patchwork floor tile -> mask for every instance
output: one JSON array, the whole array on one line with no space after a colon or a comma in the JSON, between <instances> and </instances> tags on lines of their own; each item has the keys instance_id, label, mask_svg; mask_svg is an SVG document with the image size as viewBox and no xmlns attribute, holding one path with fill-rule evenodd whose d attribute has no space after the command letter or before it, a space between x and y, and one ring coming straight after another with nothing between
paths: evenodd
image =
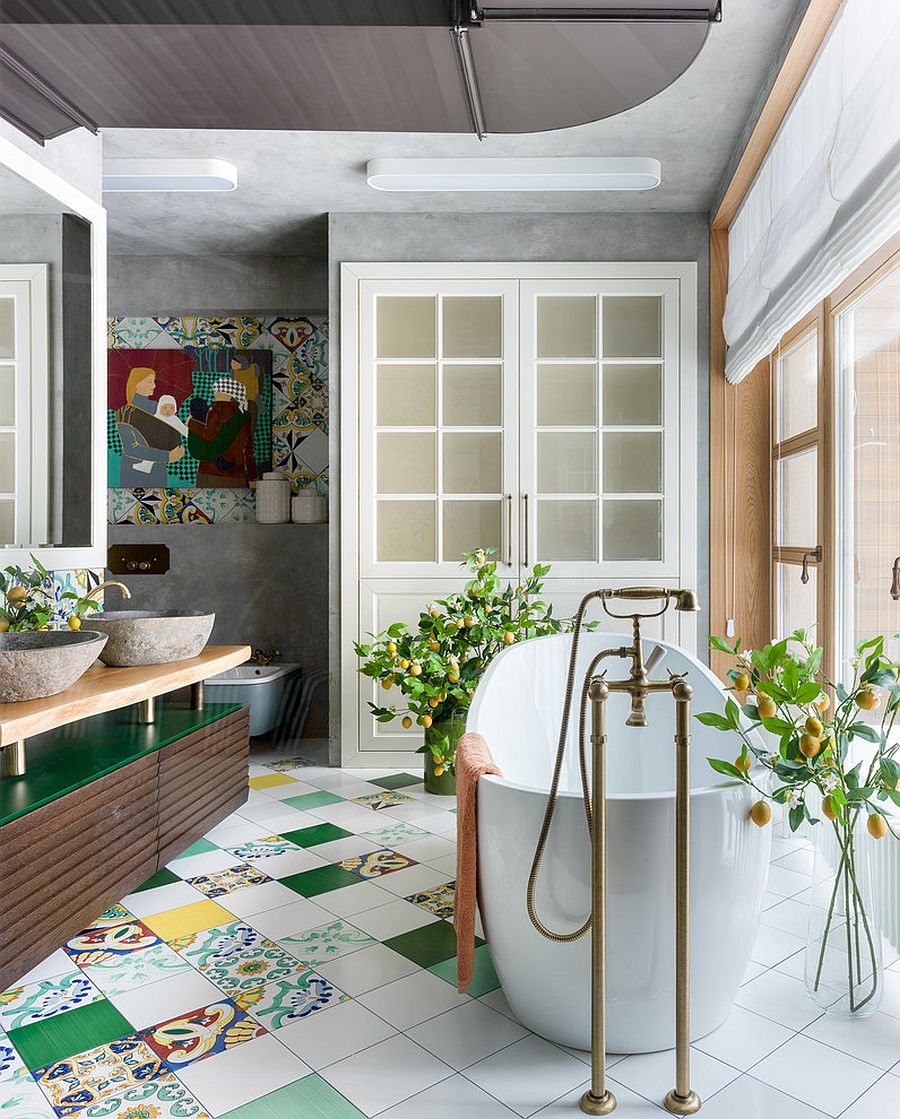
<instances>
[{"instance_id":1,"label":"patchwork floor tile","mask_svg":"<svg viewBox=\"0 0 900 1119\"><path fill-rule=\"evenodd\" d=\"M158 871L134 892L141 892L161 886L181 881L181 877L173 871L166 867Z\"/></svg>"},{"instance_id":2,"label":"patchwork floor tile","mask_svg":"<svg viewBox=\"0 0 900 1119\"><path fill-rule=\"evenodd\" d=\"M380 778L374 778L369 781L370 784L375 785L387 790L393 790L410 787L423 784L423 777L419 776L403 772L403 773L392 774L386 775Z\"/></svg>"},{"instance_id":3,"label":"patchwork floor tile","mask_svg":"<svg viewBox=\"0 0 900 1119\"><path fill-rule=\"evenodd\" d=\"M386 946L426 968L456 955L456 935L452 925L445 921L437 921L390 938L384 942ZM484 942L476 937L476 946Z\"/></svg>"},{"instance_id":4,"label":"patchwork floor tile","mask_svg":"<svg viewBox=\"0 0 900 1119\"><path fill-rule=\"evenodd\" d=\"M495 970L487 943L481 943L476 946L474 953L473 977L468 994L476 998L500 988L500 980ZM429 970L456 988L457 984L457 958L455 954L451 957L431 966Z\"/></svg>"},{"instance_id":5,"label":"patchwork floor tile","mask_svg":"<svg viewBox=\"0 0 900 1119\"><path fill-rule=\"evenodd\" d=\"M420 906L440 918L451 918L454 912L455 882L451 882L431 889L413 894L404 900Z\"/></svg>"},{"instance_id":6,"label":"patchwork floor tile","mask_svg":"<svg viewBox=\"0 0 900 1119\"><path fill-rule=\"evenodd\" d=\"M178 856L175 861L179 859L207 853L218 849L216 845L205 838L201 838L194 843Z\"/></svg>"},{"instance_id":7,"label":"patchwork floor tile","mask_svg":"<svg viewBox=\"0 0 900 1119\"><path fill-rule=\"evenodd\" d=\"M246 1104L309 1075L311 1067L273 1036L267 1034L221 1054L214 1054L201 1061L195 1062L179 1070L179 1079L209 1110L214 1117L223 1116ZM301 1119L305 1113L296 1112L294 1119ZM278 1119L274 1112L271 1119Z\"/></svg>"},{"instance_id":8,"label":"patchwork floor tile","mask_svg":"<svg viewBox=\"0 0 900 1119\"><path fill-rule=\"evenodd\" d=\"M271 761L267 761L263 763L267 768L280 772L289 772L294 769L314 767L316 763L301 757L292 757Z\"/></svg>"},{"instance_id":9,"label":"patchwork floor tile","mask_svg":"<svg viewBox=\"0 0 900 1119\"><path fill-rule=\"evenodd\" d=\"M323 823L283 834L282 838L301 848L311 848L323 843L331 842L350 837L354 834L330 823Z\"/></svg>"},{"instance_id":10,"label":"patchwork floor tile","mask_svg":"<svg viewBox=\"0 0 900 1119\"><path fill-rule=\"evenodd\" d=\"M83 973L77 969L65 975L12 989L0 994L0 1027L6 1031L46 1020L56 1015L94 1002L104 996Z\"/></svg>"},{"instance_id":11,"label":"patchwork floor tile","mask_svg":"<svg viewBox=\"0 0 900 1119\"><path fill-rule=\"evenodd\" d=\"M46 1097L61 1117L82 1113L108 1099L123 1095L133 1089L142 1089L159 1078L169 1076L168 1070L155 1053L136 1035L131 1034L109 1043L89 1048L63 1060L56 1060L34 1070L34 1078ZM104 1109L100 1114L110 1114Z\"/></svg>"},{"instance_id":12,"label":"patchwork floor tile","mask_svg":"<svg viewBox=\"0 0 900 1119\"><path fill-rule=\"evenodd\" d=\"M223 927L206 930L172 942L182 959L190 963L227 994L233 996L240 992L280 979L296 975L306 969L299 960L244 922L234 922Z\"/></svg>"},{"instance_id":13,"label":"patchwork floor tile","mask_svg":"<svg viewBox=\"0 0 900 1119\"><path fill-rule=\"evenodd\" d=\"M191 886L210 898L214 898L222 896L240 888L257 885L270 881L270 877L261 870L247 864L239 864L221 871L195 877L187 880Z\"/></svg>"},{"instance_id":14,"label":"patchwork floor tile","mask_svg":"<svg viewBox=\"0 0 900 1119\"><path fill-rule=\"evenodd\" d=\"M296 844L281 836L267 836L235 846L229 846L226 850L238 860L261 860L275 857L286 852L299 849Z\"/></svg>"},{"instance_id":15,"label":"patchwork floor tile","mask_svg":"<svg viewBox=\"0 0 900 1119\"><path fill-rule=\"evenodd\" d=\"M411 866L415 865L413 860L394 851L385 849L354 856L341 861L338 865L364 879L374 879L393 872L406 869Z\"/></svg>"},{"instance_id":16,"label":"patchwork floor tile","mask_svg":"<svg viewBox=\"0 0 900 1119\"><path fill-rule=\"evenodd\" d=\"M290 1023L299 1021L318 1011L347 1000L348 996L335 987L326 979L309 970L253 990L243 990L235 998L238 1005L269 1030L274 1031Z\"/></svg>"},{"instance_id":17,"label":"patchwork floor tile","mask_svg":"<svg viewBox=\"0 0 900 1119\"><path fill-rule=\"evenodd\" d=\"M0 1114L6 1119L55 1119L57 1113L52 1108L30 1072L23 1067L19 1067L14 1073L0 1082Z\"/></svg>"},{"instance_id":18,"label":"patchwork floor tile","mask_svg":"<svg viewBox=\"0 0 900 1119\"><path fill-rule=\"evenodd\" d=\"M395 822L374 830L362 833L364 838L370 839L382 847L392 848L401 846L405 842L412 842L429 837L430 833L414 826L403 822Z\"/></svg>"},{"instance_id":19,"label":"patchwork floor tile","mask_svg":"<svg viewBox=\"0 0 900 1119\"><path fill-rule=\"evenodd\" d=\"M232 915L215 901L206 900L147 917L146 925L156 933L161 940L172 940L201 930L218 926L227 923L232 919Z\"/></svg>"},{"instance_id":20,"label":"patchwork floor tile","mask_svg":"<svg viewBox=\"0 0 900 1119\"><path fill-rule=\"evenodd\" d=\"M18 1052L27 1068L34 1070L63 1060L88 1049L92 1049L133 1033L133 1027L113 1005L104 998L37 1022L8 1031L8 1039Z\"/></svg>"},{"instance_id":21,"label":"patchwork floor tile","mask_svg":"<svg viewBox=\"0 0 900 1119\"><path fill-rule=\"evenodd\" d=\"M224 1000L181 1014L146 1030L140 1031L140 1035L157 1056L166 1062L173 1071L215 1053L223 1052L267 1032L231 1000Z\"/></svg>"},{"instance_id":22,"label":"patchwork floor tile","mask_svg":"<svg viewBox=\"0 0 900 1119\"><path fill-rule=\"evenodd\" d=\"M62 947L78 966L107 961L121 955L151 947L160 942L160 937L146 923L130 917L125 923L108 923L98 924L87 929L70 940Z\"/></svg>"},{"instance_id":23,"label":"patchwork floor tile","mask_svg":"<svg viewBox=\"0 0 900 1119\"><path fill-rule=\"evenodd\" d=\"M228 1119L298 1119L301 1115L305 1119L366 1119L366 1116L333 1087L318 1075L310 1075L228 1113Z\"/></svg>"},{"instance_id":24,"label":"patchwork floor tile","mask_svg":"<svg viewBox=\"0 0 900 1119\"><path fill-rule=\"evenodd\" d=\"M362 878L339 865L326 865L326 866L289 876L281 880L282 885L306 897L313 897L346 886L362 882Z\"/></svg>"},{"instance_id":25,"label":"patchwork floor tile","mask_svg":"<svg viewBox=\"0 0 900 1119\"><path fill-rule=\"evenodd\" d=\"M313 928L296 935L284 937L280 943L299 960L311 967L319 965L377 943L373 938L347 922L337 920L328 924Z\"/></svg>"},{"instance_id":26,"label":"patchwork floor tile","mask_svg":"<svg viewBox=\"0 0 900 1119\"><path fill-rule=\"evenodd\" d=\"M286 774L278 773L267 774L269 775L251 777L249 780L249 786L254 789L260 790L281 785L289 785L294 783L295 779Z\"/></svg>"},{"instance_id":27,"label":"patchwork floor tile","mask_svg":"<svg viewBox=\"0 0 900 1119\"><path fill-rule=\"evenodd\" d=\"M385 792L368 794L351 798L353 803L357 803L378 811L414 801L414 799L404 794L391 790L386 790Z\"/></svg>"},{"instance_id":28,"label":"patchwork floor tile","mask_svg":"<svg viewBox=\"0 0 900 1119\"><path fill-rule=\"evenodd\" d=\"M139 1032L178 1015L188 1007L196 1007L214 1003L223 998L222 991L196 969L187 970L156 981L148 985L111 997L110 1000L131 1024L131 1032Z\"/></svg>"},{"instance_id":29,"label":"patchwork floor tile","mask_svg":"<svg viewBox=\"0 0 900 1119\"><path fill-rule=\"evenodd\" d=\"M300 810L308 810L338 803L346 799L330 792L324 790L317 792L304 794L281 801L282 805L286 804Z\"/></svg>"}]
</instances>

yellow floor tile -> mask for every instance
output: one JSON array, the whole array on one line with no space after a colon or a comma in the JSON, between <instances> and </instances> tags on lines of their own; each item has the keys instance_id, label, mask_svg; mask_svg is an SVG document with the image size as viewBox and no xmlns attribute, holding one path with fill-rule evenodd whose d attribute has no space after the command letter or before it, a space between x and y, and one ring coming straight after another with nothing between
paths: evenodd
<instances>
[{"instance_id":1,"label":"yellow floor tile","mask_svg":"<svg viewBox=\"0 0 900 1119\"><path fill-rule=\"evenodd\" d=\"M144 923L163 940L168 941L206 929L230 923L235 919L232 914L211 899L174 908L142 919Z\"/></svg>"},{"instance_id":2,"label":"yellow floor tile","mask_svg":"<svg viewBox=\"0 0 900 1119\"><path fill-rule=\"evenodd\" d=\"M249 779L249 784L251 788L258 790L281 785L297 783L296 779L283 774L273 774L262 776L256 776Z\"/></svg>"}]
</instances>

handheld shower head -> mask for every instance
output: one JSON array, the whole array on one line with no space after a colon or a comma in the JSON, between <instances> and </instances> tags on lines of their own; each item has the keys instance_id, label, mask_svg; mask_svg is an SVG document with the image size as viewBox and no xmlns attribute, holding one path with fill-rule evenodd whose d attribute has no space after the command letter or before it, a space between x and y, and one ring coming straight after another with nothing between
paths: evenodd
<instances>
[{"instance_id":1,"label":"handheld shower head","mask_svg":"<svg viewBox=\"0 0 900 1119\"><path fill-rule=\"evenodd\" d=\"M672 592L672 596L675 600L675 607L676 611L697 612L700 610L699 600L695 591L691 589L684 588Z\"/></svg>"}]
</instances>

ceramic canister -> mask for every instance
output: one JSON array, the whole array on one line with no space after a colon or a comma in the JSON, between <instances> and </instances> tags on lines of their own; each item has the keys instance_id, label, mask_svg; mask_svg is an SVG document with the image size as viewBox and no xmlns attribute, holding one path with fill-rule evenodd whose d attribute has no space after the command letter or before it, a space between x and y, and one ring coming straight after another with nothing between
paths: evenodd
<instances>
[{"instance_id":1,"label":"ceramic canister","mask_svg":"<svg viewBox=\"0 0 900 1119\"><path fill-rule=\"evenodd\" d=\"M297 523L319 523L327 520L327 507L326 498L311 488L307 488L294 495L291 506L292 522Z\"/></svg>"},{"instance_id":2,"label":"ceramic canister","mask_svg":"<svg viewBox=\"0 0 900 1119\"><path fill-rule=\"evenodd\" d=\"M290 519L291 488L289 480L276 472L266 472L256 486L256 520L261 523L287 523Z\"/></svg>"}]
</instances>

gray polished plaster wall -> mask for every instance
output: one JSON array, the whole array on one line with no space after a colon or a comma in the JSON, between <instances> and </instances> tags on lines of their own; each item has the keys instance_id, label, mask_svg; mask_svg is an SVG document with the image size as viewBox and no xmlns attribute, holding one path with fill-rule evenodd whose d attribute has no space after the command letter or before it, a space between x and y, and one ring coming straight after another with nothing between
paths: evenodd
<instances>
[{"instance_id":1,"label":"gray polished plaster wall","mask_svg":"<svg viewBox=\"0 0 900 1119\"><path fill-rule=\"evenodd\" d=\"M340 561L341 557L339 489L340 405L340 264L353 261L695 261L698 266L698 422L698 457L697 472L698 526L697 553L698 589L702 605L709 604L709 441L708 343L709 331L709 247L707 215L698 213L616 214L389 214L346 213L329 215L330 409L330 520L329 623L331 646L330 756L333 765L340 762ZM704 657L708 638L707 612L698 621L698 649Z\"/></svg>"}]
</instances>

